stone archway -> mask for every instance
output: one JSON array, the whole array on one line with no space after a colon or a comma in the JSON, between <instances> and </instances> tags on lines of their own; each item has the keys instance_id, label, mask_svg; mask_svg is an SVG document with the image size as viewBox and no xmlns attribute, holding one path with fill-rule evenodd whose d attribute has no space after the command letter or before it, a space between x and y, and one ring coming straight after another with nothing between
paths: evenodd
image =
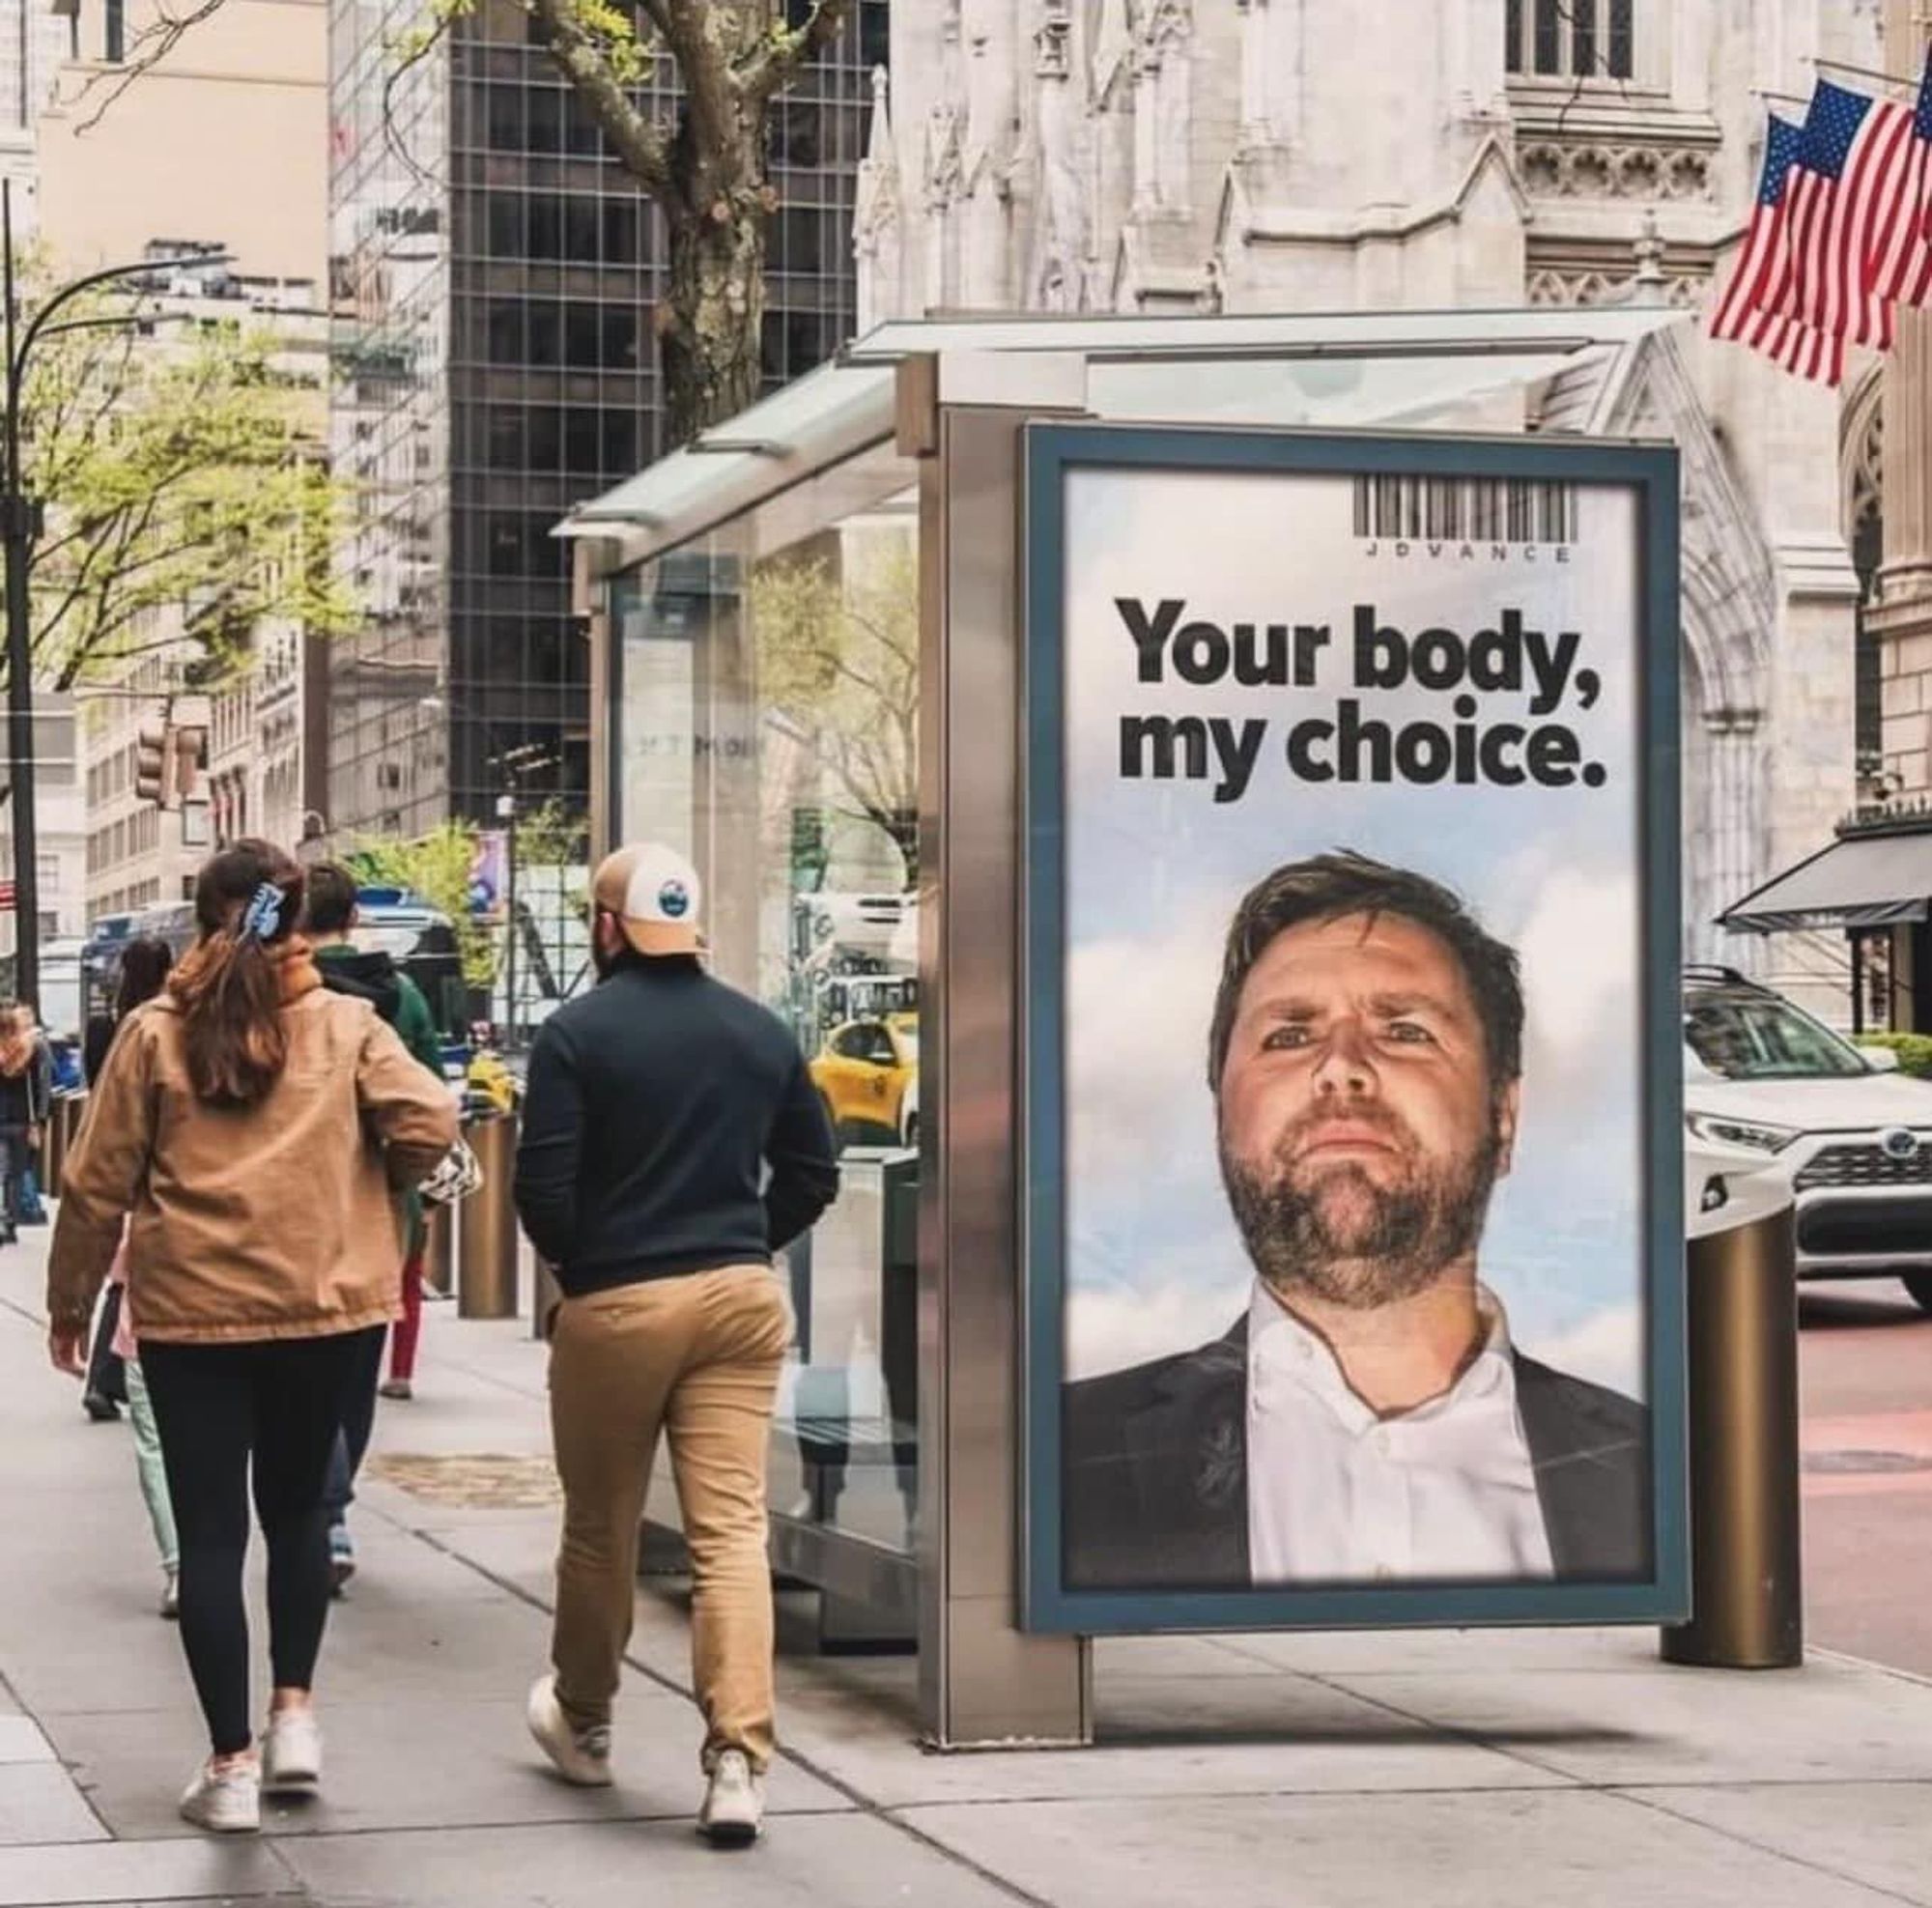
<instances>
[{"instance_id":1,"label":"stone archway","mask_svg":"<svg viewBox=\"0 0 1932 1908\"><path fill-rule=\"evenodd\" d=\"M1681 457L1681 628L1684 951L1686 959L1722 962L1751 972L1760 966L1764 947L1757 937L1727 934L1714 925L1717 914L1769 877L1770 774L1760 734L1769 707L1771 677L1770 637L1776 621L1770 550L1728 464L1673 335L1666 329L1643 341L1633 373L1607 423L1609 431L1665 438L1679 444Z\"/></svg>"},{"instance_id":2,"label":"stone archway","mask_svg":"<svg viewBox=\"0 0 1932 1908\"><path fill-rule=\"evenodd\" d=\"M1877 641L1867 623L1867 612L1875 600L1884 549L1884 366L1875 362L1852 389L1841 414L1840 464L1843 530L1861 584L1856 618L1856 699L1855 741L1860 803L1884 795L1882 734L1882 669Z\"/></svg>"}]
</instances>

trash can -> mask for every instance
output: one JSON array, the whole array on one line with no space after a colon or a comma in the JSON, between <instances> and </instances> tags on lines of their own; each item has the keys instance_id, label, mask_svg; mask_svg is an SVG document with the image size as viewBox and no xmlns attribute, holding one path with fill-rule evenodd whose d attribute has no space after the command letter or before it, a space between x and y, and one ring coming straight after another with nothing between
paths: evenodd
<instances>
[{"instance_id":1,"label":"trash can","mask_svg":"<svg viewBox=\"0 0 1932 1908\"><path fill-rule=\"evenodd\" d=\"M514 1318L517 1314L518 1229L512 1195L518 1126L514 1113L479 1118L466 1126L466 1136L483 1171L483 1185L461 1205L457 1253L459 1318L479 1320Z\"/></svg>"},{"instance_id":2,"label":"trash can","mask_svg":"<svg viewBox=\"0 0 1932 1908\"><path fill-rule=\"evenodd\" d=\"M1662 1631L1662 1655L1674 1664L1735 1668L1789 1667L1803 1659L1799 1420L1794 1211L1789 1184L1756 1160L1729 1163L1715 1155L1692 1153L1688 1255L1688 1410L1692 1612L1690 1622Z\"/></svg>"},{"instance_id":3,"label":"trash can","mask_svg":"<svg viewBox=\"0 0 1932 1908\"><path fill-rule=\"evenodd\" d=\"M53 1096L44 1134L40 1170L43 1196L59 1198L65 1158L78 1125L86 1097L84 1094L66 1094Z\"/></svg>"}]
</instances>

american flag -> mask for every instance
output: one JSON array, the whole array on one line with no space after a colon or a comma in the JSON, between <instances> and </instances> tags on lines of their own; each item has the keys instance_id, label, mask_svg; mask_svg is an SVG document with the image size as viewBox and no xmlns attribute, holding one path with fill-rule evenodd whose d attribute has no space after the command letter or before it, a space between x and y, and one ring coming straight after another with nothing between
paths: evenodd
<instances>
[{"instance_id":1,"label":"american flag","mask_svg":"<svg viewBox=\"0 0 1932 1908\"><path fill-rule=\"evenodd\" d=\"M1786 369L1807 378L1836 384L1843 373L1844 341L1771 308L1771 300L1787 273L1791 187L1804 139L1804 128L1774 114L1769 117L1764 158L1758 189L1742 249L1726 289L1712 310L1709 328L1714 338L1737 340L1760 351Z\"/></svg>"},{"instance_id":2,"label":"american flag","mask_svg":"<svg viewBox=\"0 0 1932 1908\"><path fill-rule=\"evenodd\" d=\"M1873 283L1879 297L1919 306L1932 302L1932 45L1928 45L1925 63L1911 116L1913 183L1910 214L1897 221L1889 243L1872 260Z\"/></svg>"},{"instance_id":3,"label":"american flag","mask_svg":"<svg viewBox=\"0 0 1932 1908\"><path fill-rule=\"evenodd\" d=\"M1880 101L1821 79L1814 90L1790 194L1788 253L1784 277L1770 301L1775 310L1853 343L1889 349L1893 337L1894 307L1880 291L1876 269L1919 222L1920 147L1912 109L1896 101Z\"/></svg>"}]
</instances>

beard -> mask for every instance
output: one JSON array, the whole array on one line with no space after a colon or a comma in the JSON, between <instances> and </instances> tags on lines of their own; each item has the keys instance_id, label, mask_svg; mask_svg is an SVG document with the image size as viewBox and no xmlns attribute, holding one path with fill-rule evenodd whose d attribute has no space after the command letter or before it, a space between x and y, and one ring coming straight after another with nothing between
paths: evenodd
<instances>
[{"instance_id":1,"label":"beard","mask_svg":"<svg viewBox=\"0 0 1932 1908\"><path fill-rule=\"evenodd\" d=\"M1349 1310L1375 1310L1429 1290L1449 1267L1471 1252L1479 1239L1500 1160L1501 1145L1493 1121L1472 1151L1448 1160L1427 1161L1406 1126L1388 1111L1350 1107L1345 1117L1379 1127L1410 1168L1402 1182L1383 1186L1357 1161L1347 1160L1308 1170L1294 1162L1295 1147L1307 1128L1334 1116L1331 1109L1303 1119L1288 1129L1262 1169L1233 1156L1223 1134L1220 1157L1225 1188L1251 1260L1270 1288L1286 1301L1299 1294Z\"/></svg>"}]
</instances>

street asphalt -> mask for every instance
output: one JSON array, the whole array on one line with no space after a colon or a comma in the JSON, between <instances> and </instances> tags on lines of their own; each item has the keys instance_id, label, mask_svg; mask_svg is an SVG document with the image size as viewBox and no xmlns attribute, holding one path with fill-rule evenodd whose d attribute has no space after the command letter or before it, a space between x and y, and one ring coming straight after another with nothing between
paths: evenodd
<instances>
[{"instance_id":1,"label":"street asphalt","mask_svg":"<svg viewBox=\"0 0 1932 1908\"><path fill-rule=\"evenodd\" d=\"M930 1755L917 1745L911 1659L813 1655L807 1597L783 1597L782 1758L774 1773L768 1838L744 1855L712 1854L693 1835L698 1728L690 1701L681 1585L656 1581L639 1589L633 1672L617 1715L617 1787L572 1791L539 1769L522 1731L523 1693L543 1663L555 1507L545 1453L542 1356L524 1323L468 1324L432 1305L416 1401L383 1407L373 1470L355 1514L363 1569L332 1620L321 1683L330 1756L322 1799L273 1808L259 1839L219 1844L188 1831L173 1812L200 1738L175 1632L153 1612L157 1582L125 1424L90 1425L71 1383L45 1366L39 1297L44 1232L0 1254L0 1474L7 1539L0 1583L0 1903L315 1903L336 1908L587 1908L628 1898L670 1904L1118 1908L1183 1900L1227 1908L1378 1908L1410 1901L1454 1908L1551 1895L1565 1907L1860 1908L1932 1901L1932 1682L1824 1650L1800 1670L1753 1675L1664 1667L1648 1631L1278 1636L1122 1640L1095 1651L1098 1748ZM1840 1643L1891 1644L1885 1609L1924 1598L1925 1573L1883 1583L1894 1558L1925 1554L1926 1487L1851 1489L1820 1480L1911 1477L1929 1333L1881 1294L1830 1300L1882 1311L1806 1330L1807 1510L1814 1541L1865 1543L1814 1603L1814 1632ZM1924 1666L1923 1621L1897 1631Z\"/></svg>"}]
</instances>

